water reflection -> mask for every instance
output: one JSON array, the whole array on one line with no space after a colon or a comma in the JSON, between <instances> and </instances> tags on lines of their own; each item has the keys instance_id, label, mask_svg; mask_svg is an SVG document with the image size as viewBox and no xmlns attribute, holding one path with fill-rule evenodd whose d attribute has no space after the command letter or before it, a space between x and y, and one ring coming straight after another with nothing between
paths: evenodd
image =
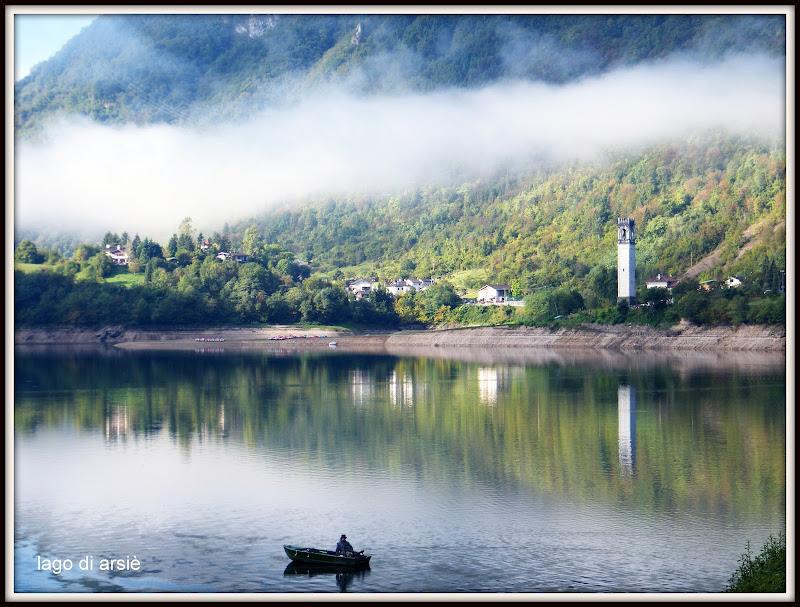
<instances>
[{"instance_id":1,"label":"water reflection","mask_svg":"<svg viewBox=\"0 0 800 607\"><path fill-rule=\"evenodd\" d=\"M353 369L351 376L351 380L352 400L355 405L363 405L373 398L375 386L368 373L361 369Z\"/></svg>"},{"instance_id":2,"label":"water reflection","mask_svg":"<svg viewBox=\"0 0 800 607\"><path fill-rule=\"evenodd\" d=\"M28 587L41 587L41 577L26 568L38 553L68 558L111 550L148 560L147 588L199 587L204 591L285 591L449 591L640 590L679 591L724 587L746 540L760 541L786 524L785 368L780 364L668 364L602 355L529 364L516 361L471 361L347 353L150 353L56 350L15 352L15 547L31 546L18 568ZM281 545L298 534L319 542L342 528L356 529L376 547L394 547L372 572L286 571ZM437 566L420 573L419 563L400 556L419 551ZM131 591L135 580L118 578ZM530 555L523 563L510 555Z\"/></svg>"},{"instance_id":3,"label":"water reflection","mask_svg":"<svg viewBox=\"0 0 800 607\"><path fill-rule=\"evenodd\" d=\"M105 419L105 436L107 445L113 442L124 442L130 430L128 411L127 405L121 405L110 408Z\"/></svg>"},{"instance_id":4,"label":"water reflection","mask_svg":"<svg viewBox=\"0 0 800 607\"><path fill-rule=\"evenodd\" d=\"M556 494L645 500L657 493L656 505L685 501L723 502L732 496L756 508L759 494L748 490L748 483L784 488L785 452L773 437L785 437L785 374L781 365L711 366L706 356L698 367L648 364L625 367L634 361L626 356L612 365L606 352L592 365L584 355L579 364L508 365L344 353L274 355L269 353L234 354L79 352L49 349L17 354L15 362L15 431L23 434L69 422L79 428L103 429L107 443L166 432L189 454L195 442L222 439L239 443L254 451L281 449L312 466L320 460L346 468L363 465L380 470L410 471L428 478L445 478L462 469L464 482L478 482L499 487L521 487ZM615 476L630 478L636 475L636 486L615 484ZM716 479L699 487L685 479Z\"/></svg>"},{"instance_id":5,"label":"water reflection","mask_svg":"<svg viewBox=\"0 0 800 607\"><path fill-rule=\"evenodd\" d=\"M345 568L319 565L315 566L302 563L291 562L284 571L284 577L305 576L309 578L320 577L324 578L329 577L334 581L340 592L347 592L354 582L363 583L370 574L370 568L366 567L362 569Z\"/></svg>"},{"instance_id":6,"label":"water reflection","mask_svg":"<svg viewBox=\"0 0 800 607\"><path fill-rule=\"evenodd\" d=\"M618 416L619 438L619 463L622 474L629 477L633 475L634 471L636 443L636 388L628 385L620 385L618 389Z\"/></svg>"},{"instance_id":7,"label":"water reflection","mask_svg":"<svg viewBox=\"0 0 800 607\"><path fill-rule=\"evenodd\" d=\"M389 388L390 401L394 407L412 407L414 403L414 388L413 377L404 373L393 370L390 375L388 380Z\"/></svg>"},{"instance_id":8,"label":"water reflection","mask_svg":"<svg viewBox=\"0 0 800 607\"><path fill-rule=\"evenodd\" d=\"M498 396L498 392L503 386L504 372L496 367L480 367L478 370L478 379L479 397L482 403L491 406L497 405Z\"/></svg>"}]
</instances>

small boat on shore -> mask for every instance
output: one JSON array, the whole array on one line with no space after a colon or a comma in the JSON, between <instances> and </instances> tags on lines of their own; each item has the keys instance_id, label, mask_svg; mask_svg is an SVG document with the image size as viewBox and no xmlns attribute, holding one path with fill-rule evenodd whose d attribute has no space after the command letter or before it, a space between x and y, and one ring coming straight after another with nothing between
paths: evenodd
<instances>
[{"instance_id":1,"label":"small boat on shore","mask_svg":"<svg viewBox=\"0 0 800 607\"><path fill-rule=\"evenodd\" d=\"M329 341L329 347L337 347L338 345L339 344L335 341L331 341L330 343Z\"/></svg>"},{"instance_id":2,"label":"small boat on shore","mask_svg":"<svg viewBox=\"0 0 800 607\"><path fill-rule=\"evenodd\" d=\"M312 565L361 568L368 567L371 556L363 554L363 551L347 556L337 555L335 551L313 548L284 545L283 547L288 557L297 563Z\"/></svg>"}]
</instances>

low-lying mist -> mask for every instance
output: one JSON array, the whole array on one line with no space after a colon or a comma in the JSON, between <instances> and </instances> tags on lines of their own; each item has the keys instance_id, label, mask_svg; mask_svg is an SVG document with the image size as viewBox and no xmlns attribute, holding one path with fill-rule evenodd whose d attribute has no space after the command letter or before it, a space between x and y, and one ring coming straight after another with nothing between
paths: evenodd
<instances>
[{"instance_id":1,"label":"low-lying mist","mask_svg":"<svg viewBox=\"0 0 800 607\"><path fill-rule=\"evenodd\" d=\"M206 127L166 126L104 126L78 118L57 122L38 140L18 142L15 152L15 224L29 229L39 225L136 233L164 239L188 216L207 234L223 223L262 212L279 202L302 200L311 195L355 192L385 192L453 178L470 179L502 167L514 171L533 168L535 163L590 160L607 147L640 147L713 128L781 140L785 130L785 62L758 55L741 55L710 65L676 57L557 86L521 81L492 85L479 90L454 90L429 94L359 97L334 88L319 92L288 109L268 110L249 120Z\"/></svg>"}]
</instances>

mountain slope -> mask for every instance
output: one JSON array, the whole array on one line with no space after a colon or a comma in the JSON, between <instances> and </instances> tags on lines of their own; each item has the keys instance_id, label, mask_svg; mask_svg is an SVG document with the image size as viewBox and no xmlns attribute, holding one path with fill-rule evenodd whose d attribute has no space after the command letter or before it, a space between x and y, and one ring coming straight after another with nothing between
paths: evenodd
<instances>
[{"instance_id":1,"label":"mountain slope","mask_svg":"<svg viewBox=\"0 0 800 607\"><path fill-rule=\"evenodd\" d=\"M518 79L562 83L617 67L665 56L680 50L710 60L733 51L756 50L778 56L785 56L785 18L781 15L600 15L103 15L67 44L55 57L35 67L28 76L15 84L15 124L18 135L28 135L58 115L77 113L105 123L203 123L246 115L269 105L289 102L326 83L341 84L360 94L480 86L501 80Z\"/></svg>"},{"instance_id":2,"label":"mountain slope","mask_svg":"<svg viewBox=\"0 0 800 607\"><path fill-rule=\"evenodd\" d=\"M642 279L660 272L678 276L690 269L691 261L715 253L715 264L688 272L691 277L706 269L715 277L725 272L746 272L765 256L775 257L785 266L785 232L786 200L785 152L778 146L711 133L685 142L665 143L636 154L583 165L574 165L516 175L498 175L458 186L429 186L387 196L324 197L232 225L231 239L240 241L247 228L255 223L267 242L281 243L326 272L342 267L347 274L370 273L387 279L399 276L459 273L480 268L492 282L511 284L515 280L525 290L560 285L587 286L598 272L616 268L616 217L634 217L637 229L637 272ZM738 254L755 233L748 229L756 223L760 228L747 256ZM473 288L481 285L469 283L458 286Z\"/></svg>"}]
</instances>

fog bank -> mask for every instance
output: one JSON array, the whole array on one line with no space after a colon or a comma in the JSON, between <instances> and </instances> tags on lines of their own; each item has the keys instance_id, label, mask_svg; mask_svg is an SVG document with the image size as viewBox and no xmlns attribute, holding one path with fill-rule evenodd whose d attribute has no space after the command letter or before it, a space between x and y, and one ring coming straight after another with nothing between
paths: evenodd
<instances>
[{"instance_id":1,"label":"fog bank","mask_svg":"<svg viewBox=\"0 0 800 607\"><path fill-rule=\"evenodd\" d=\"M457 171L466 179L497 168L526 169L539 162L590 158L608 146L641 146L682 137L707 128L721 128L736 133L754 133L767 138L782 138L785 128L785 63L762 56L735 56L721 63L705 65L678 58L650 63L557 87L522 81L494 85L478 90L455 90L430 94L358 97L341 90L325 90L288 109L266 111L247 121L194 128L161 125L109 127L78 119L61 121L35 142L19 142L15 153L16 223L19 228L46 224L155 235L171 234L184 217L191 216L195 226L208 233L227 221L265 211L272 204L327 193L386 191L443 179Z\"/></svg>"}]
</instances>

